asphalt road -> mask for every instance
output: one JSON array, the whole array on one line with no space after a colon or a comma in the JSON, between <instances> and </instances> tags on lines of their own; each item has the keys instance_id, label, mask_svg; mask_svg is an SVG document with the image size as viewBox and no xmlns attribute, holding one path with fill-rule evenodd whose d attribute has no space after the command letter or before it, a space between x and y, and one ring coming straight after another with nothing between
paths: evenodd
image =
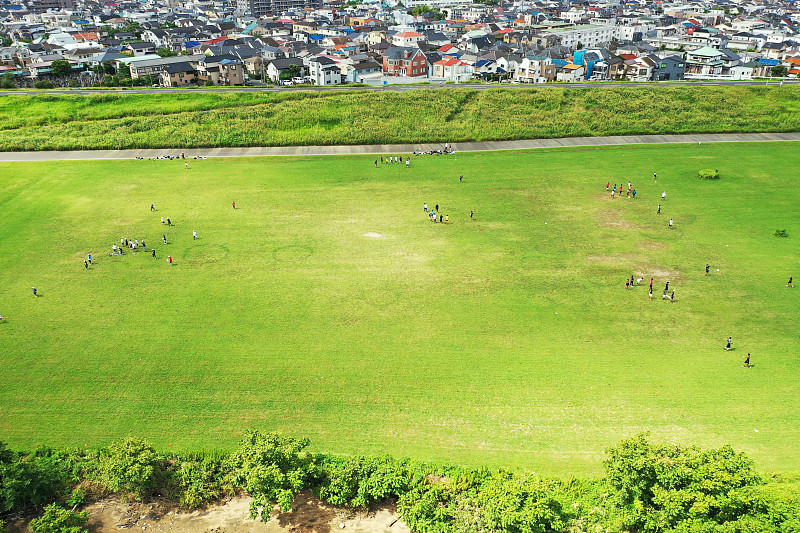
<instances>
[{"instance_id":1,"label":"asphalt road","mask_svg":"<svg viewBox=\"0 0 800 533\"><path fill-rule=\"evenodd\" d=\"M316 146L221 148L109 150L17 152L0 152L0 161L42 161L154 158L168 155L177 156L182 152L190 159L196 157L245 157L335 155L367 155L408 154L415 151L443 150L443 144L420 144ZM800 141L800 132L779 133L701 134L671 135L644 135L601 137L582 137L547 139L452 143L452 147L457 152L554 148L567 147L679 143L757 142Z\"/></svg>"},{"instance_id":2,"label":"asphalt road","mask_svg":"<svg viewBox=\"0 0 800 533\"><path fill-rule=\"evenodd\" d=\"M458 88L480 90L502 88L506 89L557 88L579 89L590 88L645 87L663 87L740 85L745 86L767 85L772 86L800 84L800 80L770 81L746 81L686 81L627 83L605 83L601 82L585 83L506 84L449 84L441 86L437 84L395 85L360 87L322 86L292 87L259 87L255 86L241 87L165 88L113 89L64 89L42 90L16 90L0 91L0 95L41 94L71 94L83 95L113 93L136 94L190 93L201 92L265 92L269 93L303 91L327 92L356 91L388 91L405 92L411 90L449 88Z\"/></svg>"}]
</instances>

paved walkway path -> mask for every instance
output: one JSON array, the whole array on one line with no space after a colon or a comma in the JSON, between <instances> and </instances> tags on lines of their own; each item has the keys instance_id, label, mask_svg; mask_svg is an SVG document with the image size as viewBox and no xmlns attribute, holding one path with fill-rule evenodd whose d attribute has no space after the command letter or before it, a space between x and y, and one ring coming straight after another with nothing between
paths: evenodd
<instances>
[{"instance_id":1,"label":"paved walkway path","mask_svg":"<svg viewBox=\"0 0 800 533\"><path fill-rule=\"evenodd\" d=\"M164 155L177 155L184 151L187 158L198 156L213 157L250 157L273 156L397 154L442 149L443 143L421 143L417 144L330 146L255 147L245 148L154 149L122 150L11 152L0 152L0 161L42 161L67 160L133 159L137 157L148 158ZM567 147L673 143L800 141L800 132L785 133L700 134L676 135L648 135L597 137L584 137L524 140L453 143L453 148L456 152L531 149Z\"/></svg>"}]
</instances>

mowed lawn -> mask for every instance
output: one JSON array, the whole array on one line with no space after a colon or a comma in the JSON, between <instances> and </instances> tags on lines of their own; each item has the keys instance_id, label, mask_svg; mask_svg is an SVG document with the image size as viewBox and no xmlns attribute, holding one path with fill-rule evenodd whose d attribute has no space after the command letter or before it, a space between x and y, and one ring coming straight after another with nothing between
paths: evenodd
<instances>
[{"instance_id":1,"label":"mowed lawn","mask_svg":"<svg viewBox=\"0 0 800 533\"><path fill-rule=\"evenodd\" d=\"M178 160L0 163L0 314L0 439L17 448L42 444L98 447L127 434L145 437L163 449L231 448L248 427L310 437L314 451L385 454L473 465L522 467L546 474L596 474L607 447L632 434L649 430L654 441L713 446L728 444L751 455L762 470L800 470L800 366L798 337L800 290L785 287L790 275L799 275L797 143L755 143L586 148L413 157L410 169L398 164L375 167L371 156L191 160L189 171ZM121 236L146 240L148 252L108 257ZM631 181L638 192L636 199L610 199L604 185ZM423 201L450 217L450 224L431 224L423 210ZM701 168L719 168L722 180L702 181L695 176ZM677 291L675 303L660 300L666 281ZM632 275L645 278L641 286L625 291L624 281ZM647 283L654 276L654 301L647 301ZM88 272L82 262L88 252L96 259ZM735 351L723 350L726 337L733 336ZM772 237L776 228L789 230L789 238ZM750 351L754 368L741 366Z\"/></svg>"}]
</instances>

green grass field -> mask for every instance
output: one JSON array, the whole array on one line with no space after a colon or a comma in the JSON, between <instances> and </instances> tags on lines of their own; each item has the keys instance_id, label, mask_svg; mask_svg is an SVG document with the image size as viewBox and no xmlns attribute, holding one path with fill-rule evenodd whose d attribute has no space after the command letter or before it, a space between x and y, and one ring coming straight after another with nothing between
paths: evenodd
<instances>
[{"instance_id":1,"label":"green grass field","mask_svg":"<svg viewBox=\"0 0 800 533\"><path fill-rule=\"evenodd\" d=\"M449 142L645 134L775 132L800 131L800 87L794 85L694 87L654 86L648 87L603 86L586 89L570 89L562 87L473 90L461 88L424 88L407 92L351 91L268 93L107 94L86 96L40 95L0 96L0 151L192 147L331 145Z\"/></svg>"},{"instance_id":2,"label":"green grass field","mask_svg":"<svg viewBox=\"0 0 800 533\"><path fill-rule=\"evenodd\" d=\"M213 159L192 162L188 171L177 161L109 161L0 164L0 270L0 314L0 438L16 448L42 444L98 447L128 433L147 438L162 449L232 448L246 428L276 429L311 438L313 449L338 453L388 453L420 459L529 468L544 474L597 474L605 448L632 434L650 430L655 441L714 446L728 443L751 455L764 470L800 469L800 361L797 356L800 290L785 287L788 277L797 273L797 142L586 148L416 157L409 170L400 165L374 167L371 157ZM157 250L158 260L145 253L109 257L108 250L123 237L143 239ZM611 200L604 190L606 183L634 183L638 198ZM422 209L439 203L450 224L431 224ZM720 168L721 181L701 181L695 175L700 168ZM677 290L674 304L659 298L666 280ZM623 282L632 274L646 278L642 285L626 292ZM655 300L647 301L647 281L655 277ZM662 191L667 191L662 217L654 214ZM775 228L788 229L789 239L770 236ZM752 352L754 368L741 367L746 352ZM735 351L722 350L728 335L733 335ZM88 252L96 259L88 272L82 262ZM175 227L163 227L160 216L170 217Z\"/></svg>"}]
</instances>

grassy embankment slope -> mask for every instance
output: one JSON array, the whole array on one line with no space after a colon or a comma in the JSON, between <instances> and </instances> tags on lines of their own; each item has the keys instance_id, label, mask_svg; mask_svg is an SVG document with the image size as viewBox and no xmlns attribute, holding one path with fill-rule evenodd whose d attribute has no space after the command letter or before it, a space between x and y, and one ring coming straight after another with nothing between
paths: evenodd
<instances>
[{"instance_id":1,"label":"grassy embankment slope","mask_svg":"<svg viewBox=\"0 0 800 533\"><path fill-rule=\"evenodd\" d=\"M415 157L410 170L401 165L375 167L370 157L191 160L188 172L179 161L109 161L0 164L0 205L7 218L0 227L0 313L0 435L13 446L104 444L129 432L178 449L234 446L246 427L268 428L311 437L316 449L340 453L383 453L470 464L525 466L543 473L598 473L605 448L632 434L650 429L654 440L711 446L729 443L753 457L761 469L800 469L800 419L797 292L785 287L789 275L797 275L797 169L788 163L798 151L797 143L616 147ZM141 238L159 251L157 261L142 253L109 258L107 252L120 237ZM604 187L606 182L635 184L637 199L610 199ZM646 284L626 292L623 281L632 275L655 278L656 298L648 302ZM431 224L421 206L440 204L451 224ZM720 168L720 181L697 180L698 168ZM659 298L666 280L677 290L674 304ZM662 217L654 214L663 190L669 192ZM755 369L742 368L745 353L752 352ZM790 238L771 237L774 228L788 228ZM736 351L722 350L728 335L733 335ZM81 262L88 252L96 258L90 271ZM175 227L162 226L160 216L171 217Z\"/></svg>"},{"instance_id":2,"label":"grassy embankment slope","mask_svg":"<svg viewBox=\"0 0 800 533\"><path fill-rule=\"evenodd\" d=\"M661 87L643 88L612 87L574 90L561 88L503 90L423 89L406 92L370 92L218 93L68 96L0 96L0 151L41 150L368 144L449 142L637 134L800 131L800 86Z\"/></svg>"}]
</instances>

